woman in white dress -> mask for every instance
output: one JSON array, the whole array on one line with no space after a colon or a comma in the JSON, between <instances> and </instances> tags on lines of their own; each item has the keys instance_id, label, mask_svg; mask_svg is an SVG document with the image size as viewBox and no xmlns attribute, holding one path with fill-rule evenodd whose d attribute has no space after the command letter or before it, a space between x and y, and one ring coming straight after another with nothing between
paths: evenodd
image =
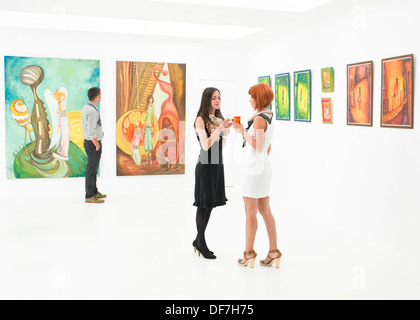
<instances>
[{"instance_id":1,"label":"woman in white dress","mask_svg":"<svg viewBox=\"0 0 420 320\"><path fill-rule=\"evenodd\" d=\"M242 124L233 123L234 129L244 137L244 164L243 181L241 184L241 191L244 201L246 217L246 248L243 258L238 260L238 265L244 267L249 265L253 269L257 254L254 250L254 245L256 233L258 225L257 216L258 210L263 218L265 223L269 239L269 252L265 260L261 260L260 264L267 267L275 264L278 269L282 254L277 247L277 237L275 220L272 214L269 202L270 198L270 186L272 173L269 157L271 150L271 143L274 128L272 122L273 116L273 112L268 109L274 98L274 94L270 86L266 84L259 84L250 88L249 93L251 97L250 102L252 107L255 112L248 122L248 127L246 130Z\"/></svg>"}]
</instances>

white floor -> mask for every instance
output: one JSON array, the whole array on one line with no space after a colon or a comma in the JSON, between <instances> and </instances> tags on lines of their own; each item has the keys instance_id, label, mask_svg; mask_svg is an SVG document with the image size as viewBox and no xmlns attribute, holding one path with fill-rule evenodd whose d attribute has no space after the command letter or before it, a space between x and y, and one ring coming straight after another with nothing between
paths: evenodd
<instances>
[{"instance_id":1,"label":"white floor","mask_svg":"<svg viewBox=\"0 0 420 320\"><path fill-rule=\"evenodd\" d=\"M207 231L207 243L219 258L213 262L194 255L191 243L195 236L195 211L192 205L192 190L185 188L185 197L164 195L111 193L105 205L86 205L78 194L68 195L46 205L44 199L28 198L0 213L0 299L416 299L420 298L420 276L418 268L360 242L341 232L302 215L292 214L273 198L272 208L277 220L279 246L284 255L279 269L257 266L253 269L236 267L236 259L242 256L244 239L244 217L241 199L232 187L227 189L229 205L215 209ZM255 248L261 259L267 254L267 240L263 222L261 221Z\"/></svg>"}]
</instances>

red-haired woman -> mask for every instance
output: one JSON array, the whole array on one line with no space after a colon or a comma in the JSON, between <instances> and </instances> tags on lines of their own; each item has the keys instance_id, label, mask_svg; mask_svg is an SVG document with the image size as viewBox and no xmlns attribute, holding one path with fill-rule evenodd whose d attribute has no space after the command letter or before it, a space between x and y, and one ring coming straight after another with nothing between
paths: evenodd
<instances>
[{"instance_id":1,"label":"red-haired woman","mask_svg":"<svg viewBox=\"0 0 420 320\"><path fill-rule=\"evenodd\" d=\"M254 250L254 245L256 233L258 225L257 218L257 211L259 211L263 218L265 223L269 239L269 252L265 260L260 261L261 266L271 266L274 264L278 267L282 255L277 246L276 223L271 211L269 202L270 198L270 185L272 173L269 157L274 128L272 123L273 113L269 108L274 98L273 90L266 84L259 84L250 88L249 93L251 97L250 102L252 107L255 112L248 122L248 128L245 130L242 124L233 123L234 129L244 137L244 158L245 162L244 171L244 180L240 187L244 202L246 215L246 248L243 258L238 260L238 265L245 267L249 265L253 269L257 254Z\"/></svg>"}]
</instances>

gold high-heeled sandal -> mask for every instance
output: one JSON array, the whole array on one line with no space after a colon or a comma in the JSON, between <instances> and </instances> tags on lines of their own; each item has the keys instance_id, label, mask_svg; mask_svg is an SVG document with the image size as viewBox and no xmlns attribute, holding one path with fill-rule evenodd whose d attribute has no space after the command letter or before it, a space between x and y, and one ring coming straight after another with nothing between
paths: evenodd
<instances>
[{"instance_id":1,"label":"gold high-heeled sandal","mask_svg":"<svg viewBox=\"0 0 420 320\"><path fill-rule=\"evenodd\" d=\"M237 264L242 267L247 267L249 263L250 267L250 268L254 268L255 262L257 255L257 253L253 250L252 250L248 252L244 252L244 258L242 259L238 259ZM252 257L247 259L247 255ZM241 261L246 260L243 262Z\"/></svg>"},{"instance_id":2,"label":"gold high-heeled sandal","mask_svg":"<svg viewBox=\"0 0 420 320\"><path fill-rule=\"evenodd\" d=\"M271 250L273 251L269 251L268 257L272 259L267 263L264 262L264 260L260 260L260 265L266 267L271 267L274 263L277 269L278 267L279 269L280 260L282 256L282 253L278 250ZM275 258L271 258L270 253L277 253L278 255L279 256Z\"/></svg>"}]
</instances>

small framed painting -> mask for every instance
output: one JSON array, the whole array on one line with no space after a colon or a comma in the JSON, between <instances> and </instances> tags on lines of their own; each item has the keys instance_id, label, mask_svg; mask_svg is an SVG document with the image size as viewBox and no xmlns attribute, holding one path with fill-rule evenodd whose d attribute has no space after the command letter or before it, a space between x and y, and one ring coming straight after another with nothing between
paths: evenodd
<instances>
[{"instance_id":1,"label":"small framed painting","mask_svg":"<svg viewBox=\"0 0 420 320\"><path fill-rule=\"evenodd\" d=\"M385 59L382 60L382 80L381 123L381 127L413 129L413 107L414 79L413 75L414 69L413 61L414 55L409 55Z\"/></svg>"},{"instance_id":2,"label":"small framed painting","mask_svg":"<svg viewBox=\"0 0 420 320\"><path fill-rule=\"evenodd\" d=\"M347 67L347 125L364 126L373 126L372 118L373 102L373 61L369 61L353 64L349 64Z\"/></svg>"},{"instance_id":3,"label":"small framed painting","mask_svg":"<svg viewBox=\"0 0 420 320\"><path fill-rule=\"evenodd\" d=\"M334 92L334 71L332 67L328 67L330 68L322 68L321 71L321 78L322 88L322 92L327 93Z\"/></svg>"},{"instance_id":4,"label":"small framed painting","mask_svg":"<svg viewBox=\"0 0 420 320\"><path fill-rule=\"evenodd\" d=\"M311 109L312 104L311 97L312 92L311 87L311 70L302 71L294 72L294 117L294 121L311 122Z\"/></svg>"},{"instance_id":5,"label":"small framed painting","mask_svg":"<svg viewBox=\"0 0 420 320\"><path fill-rule=\"evenodd\" d=\"M264 83L270 86L271 88L271 77L269 76L263 76L258 78L258 83ZM272 105L270 105L268 109L272 110Z\"/></svg>"},{"instance_id":6,"label":"small framed painting","mask_svg":"<svg viewBox=\"0 0 420 320\"><path fill-rule=\"evenodd\" d=\"M277 74L275 77L275 90L276 112L276 120L283 120L290 121L290 73L284 73L282 74Z\"/></svg>"},{"instance_id":7,"label":"small framed painting","mask_svg":"<svg viewBox=\"0 0 420 320\"><path fill-rule=\"evenodd\" d=\"M323 98L321 99L322 111L322 115L323 123L326 124L333 124L332 109L332 107L331 98Z\"/></svg>"}]
</instances>

